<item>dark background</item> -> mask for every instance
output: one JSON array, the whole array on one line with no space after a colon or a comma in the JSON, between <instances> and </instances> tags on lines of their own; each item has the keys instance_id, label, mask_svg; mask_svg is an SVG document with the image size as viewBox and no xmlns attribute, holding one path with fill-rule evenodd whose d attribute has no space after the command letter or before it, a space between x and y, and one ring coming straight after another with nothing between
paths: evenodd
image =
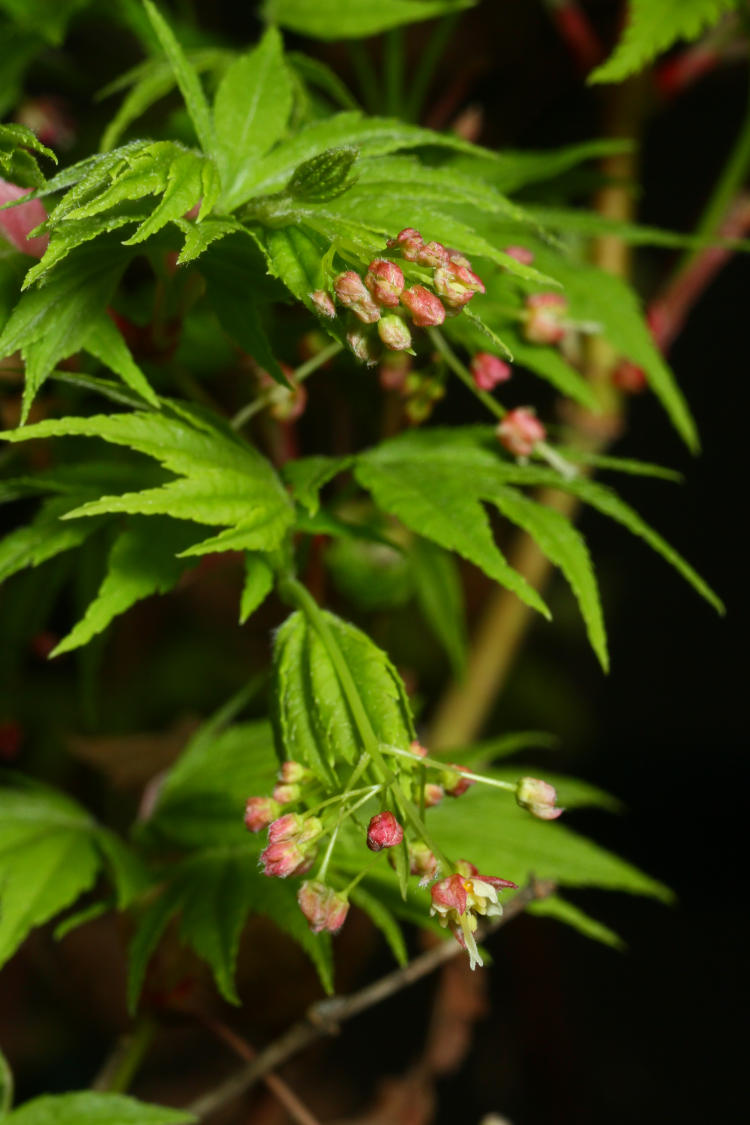
<instances>
[{"instance_id":1,"label":"dark background","mask_svg":"<svg viewBox=\"0 0 750 1125\"><path fill-rule=\"evenodd\" d=\"M521 918L492 941L495 964L488 975L493 1010L476 1024L473 1046L458 1074L440 1082L437 1122L473 1125L487 1111L503 1112L515 1125L733 1122L741 1105L744 954L748 933L741 854L748 776L744 758L746 675L743 585L747 564L739 533L744 517L745 382L747 378L749 261L737 256L701 299L669 357L699 424L704 450L697 460L687 456L658 407L646 395L633 400L629 431L613 452L672 465L687 474L685 486L627 478L621 486L624 497L694 564L726 601L729 617L720 620L657 556L617 527L587 514L581 523L599 566L610 638L612 673L602 677L585 645L580 626L565 627L565 593L554 586L564 627L534 626L488 731L528 727L557 729L563 745L553 763L615 792L628 806L622 818L588 811L569 816L571 823L673 887L679 899L675 908L624 896L590 892L569 896L621 934L629 950L617 954L549 921ZM525 0L487 1L463 19L430 95L433 106L458 73L464 84L454 112L474 103L483 106L482 144L537 149L600 135L604 96L586 87L541 4ZM686 231L695 223L742 118L747 66L741 61L707 76L673 102L654 99L643 136L641 221ZM427 982L352 1023L321 1064L368 1094L384 1075L402 1073L418 1053L434 982ZM50 1064L34 1074L29 1065L19 1073L22 1093L86 1082L101 1056L102 1044L81 1013L64 1050L52 1035ZM3 1023L61 1000L47 983L25 992L7 969ZM235 5L196 5L202 18L249 41L256 25ZM637 271L648 299L674 263L669 252L637 251ZM585 6L602 36L611 43L617 6L603 1ZM299 43L335 63L347 77L345 49ZM359 971L362 982L389 965L378 951ZM408 36L414 58L425 32L417 27ZM146 1071L153 1096L159 1096L155 1075Z\"/></svg>"}]
</instances>

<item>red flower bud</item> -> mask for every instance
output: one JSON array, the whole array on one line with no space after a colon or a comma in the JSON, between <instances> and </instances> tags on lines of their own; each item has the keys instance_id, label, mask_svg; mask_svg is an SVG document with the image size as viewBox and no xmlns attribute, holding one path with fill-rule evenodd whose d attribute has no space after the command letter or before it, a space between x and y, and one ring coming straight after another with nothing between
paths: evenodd
<instances>
[{"instance_id":1,"label":"red flower bud","mask_svg":"<svg viewBox=\"0 0 750 1125\"><path fill-rule=\"evenodd\" d=\"M263 868L263 872L266 876L285 878L291 875L302 874L309 870L315 857L292 840L279 840L268 845L260 854L259 861Z\"/></svg>"},{"instance_id":2,"label":"red flower bud","mask_svg":"<svg viewBox=\"0 0 750 1125\"><path fill-rule=\"evenodd\" d=\"M485 352L477 352L471 362L471 372L475 383L478 388L485 391L491 391L498 385L508 380L511 376L511 369L509 365L492 354Z\"/></svg>"},{"instance_id":3,"label":"red flower bud","mask_svg":"<svg viewBox=\"0 0 750 1125\"><path fill-rule=\"evenodd\" d=\"M567 301L562 295L555 293L541 293L527 296L524 318L523 334L529 342L549 345L559 343L564 337L566 330L563 320L568 308Z\"/></svg>"},{"instance_id":4,"label":"red flower bud","mask_svg":"<svg viewBox=\"0 0 750 1125\"><path fill-rule=\"evenodd\" d=\"M395 351L402 351L411 347L411 334L408 326L401 317L394 314L389 314L381 318L378 323L378 333L381 340L388 349Z\"/></svg>"},{"instance_id":5,"label":"red flower bud","mask_svg":"<svg viewBox=\"0 0 750 1125\"><path fill-rule=\"evenodd\" d=\"M437 268L434 273L434 279L435 289L448 307L452 309L459 309L469 302L477 292L485 293L485 287L480 278L469 269L452 260L446 265Z\"/></svg>"},{"instance_id":6,"label":"red flower bud","mask_svg":"<svg viewBox=\"0 0 750 1125\"><path fill-rule=\"evenodd\" d=\"M628 360L622 359L612 373L612 383L620 390L628 394L639 394L645 391L648 385L645 373L642 368Z\"/></svg>"},{"instance_id":7,"label":"red flower bud","mask_svg":"<svg viewBox=\"0 0 750 1125\"><path fill-rule=\"evenodd\" d=\"M432 241L422 245L417 254L417 260L419 264L429 266L434 268L448 263L451 259L449 253L443 245L438 242Z\"/></svg>"},{"instance_id":8,"label":"red flower bud","mask_svg":"<svg viewBox=\"0 0 750 1125\"><path fill-rule=\"evenodd\" d=\"M302 884L297 895L297 901L313 932L318 933L325 931L336 933L341 929L348 914L349 904L346 898L321 882L311 881Z\"/></svg>"},{"instance_id":9,"label":"red flower bud","mask_svg":"<svg viewBox=\"0 0 750 1125\"><path fill-rule=\"evenodd\" d=\"M460 797L474 784L474 780L461 775L466 772L466 767L454 764L451 764L441 775L441 782L446 794L452 797Z\"/></svg>"},{"instance_id":10,"label":"red flower bud","mask_svg":"<svg viewBox=\"0 0 750 1125\"><path fill-rule=\"evenodd\" d=\"M244 822L249 831L258 832L265 828L278 817L282 807L274 798L256 796L248 799L245 812Z\"/></svg>"},{"instance_id":11,"label":"red flower bud","mask_svg":"<svg viewBox=\"0 0 750 1125\"><path fill-rule=\"evenodd\" d=\"M467 257L456 250L449 248L447 252L449 260L457 264L457 265L465 267L467 269L472 270L471 262Z\"/></svg>"},{"instance_id":12,"label":"red flower bud","mask_svg":"<svg viewBox=\"0 0 750 1125\"><path fill-rule=\"evenodd\" d=\"M367 834L367 846L370 850L375 852L398 845L403 839L403 829L392 812L386 810L372 817L369 824Z\"/></svg>"},{"instance_id":13,"label":"red flower bud","mask_svg":"<svg viewBox=\"0 0 750 1125\"><path fill-rule=\"evenodd\" d=\"M394 308L398 306L400 297L404 287L404 274L398 265L386 259L375 259L370 263L365 279L365 285L376 302L381 305Z\"/></svg>"},{"instance_id":14,"label":"red flower bud","mask_svg":"<svg viewBox=\"0 0 750 1125\"><path fill-rule=\"evenodd\" d=\"M516 456L521 457L529 456L538 442L544 440L546 436L546 430L530 409L521 407L509 412L498 426L496 432L498 439L506 450Z\"/></svg>"},{"instance_id":15,"label":"red flower bud","mask_svg":"<svg viewBox=\"0 0 750 1125\"><path fill-rule=\"evenodd\" d=\"M552 785L539 779L528 777L519 779L516 790L516 799L518 804L539 818L547 820L555 819L561 815L564 809L555 807L557 797L556 790Z\"/></svg>"},{"instance_id":16,"label":"red flower bud","mask_svg":"<svg viewBox=\"0 0 750 1125\"><path fill-rule=\"evenodd\" d=\"M416 261L420 250L423 244L423 239L420 233L413 228L405 228L398 235L395 240L389 240L388 247L400 247L403 257L407 260L412 261Z\"/></svg>"},{"instance_id":17,"label":"red flower bud","mask_svg":"<svg viewBox=\"0 0 750 1125\"><path fill-rule=\"evenodd\" d=\"M437 296L421 285L416 285L402 293L401 300L411 314L414 324L419 327L437 326L443 323L445 319L445 309Z\"/></svg>"},{"instance_id":18,"label":"red flower bud","mask_svg":"<svg viewBox=\"0 0 750 1125\"><path fill-rule=\"evenodd\" d=\"M504 253L513 258L520 263L526 265L530 265L534 259L534 253L525 247L512 245L505 248Z\"/></svg>"},{"instance_id":19,"label":"red flower bud","mask_svg":"<svg viewBox=\"0 0 750 1125\"><path fill-rule=\"evenodd\" d=\"M332 319L336 317L336 311L334 303L330 295L325 291L319 289L309 294L311 301L321 315L327 318Z\"/></svg>"},{"instance_id":20,"label":"red flower bud","mask_svg":"<svg viewBox=\"0 0 750 1125\"><path fill-rule=\"evenodd\" d=\"M305 816L293 813L284 815L273 821L269 827L269 842L274 843L283 840L291 840L303 848L315 842L322 834L323 829L321 821L316 816Z\"/></svg>"}]
</instances>

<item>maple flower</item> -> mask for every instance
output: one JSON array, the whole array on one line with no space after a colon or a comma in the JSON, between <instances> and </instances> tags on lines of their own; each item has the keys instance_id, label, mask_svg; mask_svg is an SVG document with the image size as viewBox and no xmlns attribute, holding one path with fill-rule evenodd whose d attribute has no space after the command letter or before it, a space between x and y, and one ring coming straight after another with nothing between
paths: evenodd
<instances>
[{"instance_id":1,"label":"maple flower","mask_svg":"<svg viewBox=\"0 0 750 1125\"><path fill-rule=\"evenodd\" d=\"M359 274L352 270L348 270L338 275L334 281L334 292L339 303L350 309L355 316L364 323L374 323L380 318L380 310L373 300Z\"/></svg>"},{"instance_id":2,"label":"maple flower","mask_svg":"<svg viewBox=\"0 0 750 1125\"><path fill-rule=\"evenodd\" d=\"M285 784L281 783L276 785L273 791L273 798L281 805L292 803L300 799L301 793L301 787L297 784Z\"/></svg>"},{"instance_id":3,"label":"maple flower","mask_svg":"<svg viewBox=\"0 0 750 1125\"><path fill-rule=\"evenodd\" d=\"M376 852L386 848L394 847L403 841L403 829L392 812L385 810L371 818L367 832L367 847L372 851Z\"/></svg>"},{"instance_id":4,"label":"maple flower","mask_svg":"<svg viewBox=\"0 0 750 1125\"><path fill-rule=\"evenodd\" d=\"M421 285L415 285L401 294L401 301L411 313L414 324L418 327L438 326L445 321L445 309L437 296Z\"/></svg>"},{"instance_id":5,"label":"maple flower","mask_svg":"<svg viewBox=\"0 0 750 1125\"><path fill-rule=\"evenodd\" d=\"M410 744L409 749L412 754L419 757L426 757L428 753L427 749L421 745L419 741L415 739Z\"/></svg>"},{"instance_id":6,"label":"maple flower","mask_svg":"<svg viewBox=\"0 0 750 1125\"><path fill-rule=\"evenodd\" d=\"M349 901L341 894L319 881L306 881L301 886L297 895L297 901L313 932L318 933L325 931L336 934L341 928L347 916L349 908Z\"/></svg>"},{"instance_id":7,"label":"maple flower","mask_svg":"<svg viewBox=\"0 0 750 1125\"><path fill-rule=\"evenodd\" d=\"M312 776L311 771L306 767L300 763L293 760L288 760L283 762L280 768L278 776L280 781L285 784L293 784L302 783L311 780Z\"/></svg>"},{"instance_id":8,"label":"maple flower","mask_svg":"<svg viewBox=\"0 0 750 1125\"><path fill-rule=\"evenodd\" d=\"M559 343L565 335L566 331L564 320L568 307L566 299L561 294L549 292L535 294L528 296L525 303L526 307L523 319L523 334L529 342L549 345Z\"/></svg>"},{"instance_id":9,"label":"maple flower","mask_svg":"<svg viewBox=\"0 0 750 1125\"><path fill-rule=\"evenodd\" d=\"M323 316L327 318L332 319L336 317L336 311L334 303L331 297L326 291L318 289L309 294L311 302L314 304L318 312Z\"/></svg>"},{"instance_id":10,"label":"maple flower","mask_svg":"<svg viewBox=\"0 0 750 1125\"><path fill-rule=\"evenodd\" d=\"M350 329L346 335L347 344L356 358L368 366L374 366L378 361L382 352L376 336L361 327L357 326Z\"/></svg>"},{"instance_id":11,"label":"maple flower","mask_svg":"<svg viewBox=\"0 0 750 1125\"><path fill-rule=\"evenodd\" d=\"M477 352L471 361L470 368L475 384L480 390L491 391L498 385L511 378L511 366L492 354L485 352Z\"/></svg>"},{"instance_id":12,"label":"maple flower","mask_svg":"<svg viewBox=\"0 0 750 1125\"><path fill-rule=\"evenodd\" d=\"M274 843L283 840L292 840L302 847L306 846L316 841L321 835L323 830L321 821L315 816L306 817L296 813L288 813L273 821L269 827L269 842Z\"/></svg>"},{"instance_id":13,"label":"maple flower","mask_svg":"<svg viewBox=\"0 0 750 1125\"><path fill-rule=\"evenodd\" d=\"M498 898L498 891L504 888L516 888L516 883L496 877L480 875L472 864L463 861L455 874L439 881L431 889L431 915L437 916L441 925L450 927L456 939L469 953L471 969L483 964L477 948L474 935L477 928L477 915L492 917L502 915L502 906Z\"/></svg>"},{"instance_id":14,"label":"maple flower","mask_svg":"<svg viewBox=\"0 0 750 1125\"><path fill-rule=\"evenodd\" d=\"M386 259L375 259L369 265L364 282L372 297L378 304L393 308L398 307L400 298L405 282L403 272L397 264Z\"/></svg>"},{"instance_id":15,"label":"maple flower","mask_svg":"<svg viewBox=\"0 0 750 1125\"><path fill-rule=\"evenodd\" d=\"M245 812L244 822L249 831L258 832L265 828L278 817L281 811L281 804L271 797L253 796L248 799Z\"/></svg>"},{"instance_id":16,"label":"maple flower","mask_svg":"<svg viewBox=\"0 0 750 1125\"><path fill-rule=\"evenodd\" d=\"M544 440L546 436L546 429L530 408L519 407L507 413L496 429L496 434L503 447L515 456L522 457L528 457L532 452L537 442Z\"/></svg>"},{"instance_id":17,"label":"maple flower","mask_svg":"<svg viewBox=\"0 0 750 1125\"><path fill-rule=\"evenodd\" d=\"M435 783L427 783L424 787L424 803L426 808L434 807L441 802L445 794L443 787Z\"/></svg>"},{"instance_id":18,"label":"maple flower","mask_svg":"<svg viewBox=\"0 0 750 1125\"><path fill-rule=\"evenodd\" d=\"M516 799L518 804L540 819L550 820L558 818L565 809L556 806L557 794L555 788L550 784L542 780L530 777L524 777L519 780L516 790Z\"/></svg>"}]
</instances>

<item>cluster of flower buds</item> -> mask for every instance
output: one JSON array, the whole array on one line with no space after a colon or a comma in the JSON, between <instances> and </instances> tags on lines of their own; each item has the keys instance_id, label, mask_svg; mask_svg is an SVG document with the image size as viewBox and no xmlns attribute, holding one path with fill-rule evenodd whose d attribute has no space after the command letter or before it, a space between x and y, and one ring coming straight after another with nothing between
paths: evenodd
<instances>
[{"instance_id":1,"label":"cluster of flower buds","mask_svg":"<svg viewBox=\"0 0 750 1125\"><path fill-rule=\"evenodd\" d=\"M406 228L386 244L394 257L400 255L404 261L432 271L431 286L420 283L408 286L401 266L390 257L377 257L370 262L363 277L351 268L334 277L331 294L323 288L310 293L310 301L322 318L333 319L337 314L336 304L349 312L352 323L347 333L348 345L357 358L369 365L377 362L383 348L393 352L409 351L412 343L409 319L415 328L441 325L447 316L457 315L476 293L486 291L483 282L473 271L467 258L435 241L425 242L420 233L412 228Z\"/></svg>"},{"instance_id":2,"label":"cluster of flower buds","mask_svg":"<svg viewBox=\"0 0 750 1125\"><path fill-rule=\"evenodd\" d=\"M457 940L469 953L471 969L483 963L476 944L477 914L490 917L502 915L502 907L497 893L504 889L516 889L517 883L493 876L480 875L476 867L467 861L460 861L456 866L456 873L437 882L431 888L431 914L437 917L441 925L450 927Z\"/></svg>"}]
</instances>

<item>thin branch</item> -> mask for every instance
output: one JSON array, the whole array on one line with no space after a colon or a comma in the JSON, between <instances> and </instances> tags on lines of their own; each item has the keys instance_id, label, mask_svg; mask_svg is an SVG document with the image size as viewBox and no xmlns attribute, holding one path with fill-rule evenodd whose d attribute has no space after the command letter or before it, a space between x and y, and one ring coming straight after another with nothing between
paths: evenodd
<instances>
[{"instance_id":1,"label":"thin branch","mask_svg":"<svg viewBox=\"0 0 750 1125\"><path fill-rule=\"evenodd\" d=\"M319 1121L286 1083L278 1075L269 1072L263 1076L263 1082L298 1125L320 1125ZM257 1057L257 1050L230 1028L212 1017L200 1014L201 1021L216 1037L226 1043L234 1053L248 1062L253 1062Z\"/></svg>"},{"instance_id":2,"label":"thin branch","mask_svg":"<svg viewBox=\"0 0 750 1125\"><path fill-rule=\"evenodd\" d=\"M215 1111L242 1094L278 1066L323 1036L337 1034L341 1024L393 995L430 973L452 958L463 953L457 943L447 940L417 957L407 965L388 974L357 992L345 997L335 997L318 1002L309 1009L306 1018L298 1022L235 1074L189 1105L186 1110L203 1121ZM547 897L555 891L552 881L537 881L533 879L505 905L503 915L478 933L478 940L483 941L519 914L533 901Z\"/></svg>"},{"instance_id":3,"label":"thin branch","mask_svg":"<svg viewBox=\"0 0 750 1125\"><path fill-rule=\"evenodd\" d=\"M121 1038L100 1069L91 1086L93 1090L112 1092L123 1092L128 1089L155 1036L157 1028L156 1024L149 1016L143 1016L131 1032Z\"/></svg>"}]
</instances>

